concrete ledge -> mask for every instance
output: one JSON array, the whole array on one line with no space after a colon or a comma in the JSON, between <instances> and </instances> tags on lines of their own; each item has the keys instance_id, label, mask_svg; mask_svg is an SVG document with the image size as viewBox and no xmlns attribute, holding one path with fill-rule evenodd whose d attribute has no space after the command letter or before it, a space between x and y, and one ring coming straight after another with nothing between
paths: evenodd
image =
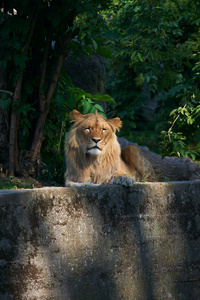
<instances>
[{"instance_id":1,"label":"concrete ledge","mask_svg":"<svg viewBox=\"0 0 200 300\"><path fill-rule=\"evenodd\" d=\"M131 188L116 186L82 187L70 188L45 188L32 190L0 191L0 299L31 300L144 300L165 300L169 299L178 300L200 300L200 182L172 182L170 183L154 183L136 184Z\"/></svg>"}]
</instances>

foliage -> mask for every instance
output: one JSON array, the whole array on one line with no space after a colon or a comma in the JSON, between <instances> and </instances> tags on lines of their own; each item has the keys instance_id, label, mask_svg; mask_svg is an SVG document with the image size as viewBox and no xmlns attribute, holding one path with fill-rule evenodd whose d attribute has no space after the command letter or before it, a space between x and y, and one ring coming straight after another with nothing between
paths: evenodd
<instances>
[{"instance_id":1,"label":"foliage","mask_svg":"<svg viewBox=\"0 0 200 300\"><path fill-rule=\"evenodd\" d=\"M199 136L199 92L200 43L199 34L200 14L198 1L182 0L178 1L174 0L156 1L140 0L122 0L113 6L112 10L107 11L107 18L109 18L109 30L105 31L108 38L107 45L109 45L113 53L113 58L110 62L108 81L108 91L115 98L117 105L115 112L123 118L125 125L125 134L134 141L144 135L151 131L151 137L157 141L157 149L153 149L158 151L159 134L162 130L168 132L168 123L170 111L174 111L170 118L174 117L171 124L179 113L178 107L183 107L187 103L187 107L177 120L173 129L183 133L181 135L175 134L168 144L173 144L173 141L178 141L179 147L183 147L182 142L182 136L185 136L187 144L192 142L194 135ZM151 101L157 104L156 112L150 122L143 112L147 98ZM188 151L173 151L169 150L168 155L178 153L182 156ZM165 150L165 142L160 150L161 152ZM194 95L192 101L190 95ZM124 107L127 108L125 112Z\"/></svg>"},{"instance_id":2,"label":"foliage","mask_svg":"<svg viewBox=\"0 0 200 300\"><path fill-rule=\"evenodd\" d=\"M168 131L169 132L163 131L161 133L163 140L161 143L163 146L163 151L162 156L169 155L175 155L185 157L189 157L195 160L200 154L200 143L198 143L196 148L192 150L192 148L187 146L184 141L187 139L182 132L173 132L172 129L177 121L179 119L178 127L183 129L187 123L187 128L192 127L189 131L192 137L193 141L196 135L199 128L199 120L200 118L199 113L200 109L200 105L196 105L197 101L194 99L196 94L193 94L190 101L188 101L183 107L179 107L170 112L170 117L174 120L169 122L171 126ZM193 128L194 123L195 125Z\"/></svg>"},{"instance_id":3,"label":"foliage","mask_svg":"<svg viewBox=\"0 0 200 300\"><path fill-rule=\"evenodd\" d=\"M170 134L170 138L168 138L168 133L162 130L161 135L163 137L163 141L162 142L163 148L162 157L166 156L167 155L172 156L185 157L189 157L193 159L193 160L197 159L195 158L200 155L199 144L197 148L198 149L193 149L187 146L184 141L186 140L186 137L180 132L174 133L176 132L171 131Z\"/></svg>"},{"instance_id":4,"label":"foliage","mask_svg":"<svg viewBox=\"0 0 200 300\"><path fill-rule=\"evenodd\" d=\"M90 93L88 93L83 90L79 88L75 87L71 79L67 74L65 70L62 70L62 72L59 81L59 87L57 91L57 95L56 96L57 102L63 103L65 110L70 111L74 109L75 108L77 109L81 112L85 114L86 113L94 113L96 109L103 113L103 109L101 105L97 103L102 101L117 105L116 104L116 103L112 97L108 95L103 95L97 94L93 95ZM67 97L65 97L66 92L67 93Z\"/></svg>"},{"instance_id":5,"label":"foliage","mask_svg":"<svg viewBox=\"0 0 200 300\"><path fill-rule=\"evenodd\" d=\"M64 122L69 121L69 110L61 110L66 106L64 101L60 95L60 91L64 82L62 76L59 79L61 67L65 56L68 52L75 58L79 55L84 53L89 56L92 54L93 49L105 57L109 57L110 53L102 44L103 40L100 36L100 32L105 20L101 17L100 12L109 6L109 1L86 0L80 1L51 0L53 1L39 0L27 1L7 0L1 3L2 5L0 13L0 36L1 40L0 55L0 67L3 72L6 87L0 101L0 107L9 113L7 122L10 122L10 154L11 175L18 164L19 157L15 156L24 149L30 150L30 158L37 161L40 150L45 163L49 162L48 158L45 154L51 149L48 142L51 138L56 143L51 145L53 149L58 148L57 153L60 151L62 138L67 127ZM101 105L92 102L100 99L91 98L83 91L77 89L71 85L69 91L68 108L73 107L73 103L71 104L72 97L79 98L76 102L83 106L84 112L92 110L93 105L102 111ZM59 81L59 90L55 89ZM104 100L109 101L111 100L105 96ZM64 86L67 88L67 81ZM49 156L53 156L49 152Z\"/></svg>"}]
</instances>

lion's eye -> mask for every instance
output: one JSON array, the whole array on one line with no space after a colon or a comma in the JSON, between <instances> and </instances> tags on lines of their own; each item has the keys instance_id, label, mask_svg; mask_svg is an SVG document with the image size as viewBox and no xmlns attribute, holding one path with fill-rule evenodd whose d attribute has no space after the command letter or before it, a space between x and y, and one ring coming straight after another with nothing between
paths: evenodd
<instances>
[{"instance_id":1,"label":"lion's eye","mask_svg":"<svg viewBox=\"0 0 200 300\"><path fill-rule=\"evenodd\" d=\"M101 129L105 132L107 129L105 128Z\"/></svg>"},{"instance_id":2,"label":"lion's eye","mask_svg":"<svg viewBox=\"0 0 200 300\"><path fill-rule=\"evenodd\" d=\"M86 127L85 129L86 131L90 131L90 127Z\"/></svg>"}]
</instances>

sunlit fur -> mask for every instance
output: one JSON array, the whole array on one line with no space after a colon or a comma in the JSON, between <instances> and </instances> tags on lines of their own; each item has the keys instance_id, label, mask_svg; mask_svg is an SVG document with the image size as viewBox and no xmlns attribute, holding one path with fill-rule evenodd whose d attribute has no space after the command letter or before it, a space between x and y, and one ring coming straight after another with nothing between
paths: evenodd
<instances>
[{"instance_id":1,"label":"sunlit fur","mask_svg":"<svg viewBox=\"0 0 200 300\"><path fill-rule=\"evenodd\" d=\"M69 182L85 183L91 181L98 184L112 184L114 179L123 176L132 177L136 179L142 176L137 174L144 172L142 175L148 174L149 170L154 175L153 169L151 165L147 160L140 149L133 145L129 150L127 146L122 152L115 133L122 125L120 118L116 118L108 120L96 112L95 114L89 114L83 115L76 110L73 110L71 116L74 123L66 138L65 148L66 160L66 172L65 176L66 180L65 183L67 186ZM139 170L137 170L137 162L139 156L138 167L139 165ZM147 164L148 166L145 170L144 166ZM133 158L129 157L129 152ZM134 165L134 161L136 161L136 166Z\"/></svg>"}]
</instances>

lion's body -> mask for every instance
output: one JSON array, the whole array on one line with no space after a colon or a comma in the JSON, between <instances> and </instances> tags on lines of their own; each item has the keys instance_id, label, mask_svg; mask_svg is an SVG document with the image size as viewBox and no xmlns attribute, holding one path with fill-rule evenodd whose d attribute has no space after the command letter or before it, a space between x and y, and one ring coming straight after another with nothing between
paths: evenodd
<instances>
[{"instance_id":1,"label":"lion's body","mask_svg":"<svg viewBox=\"0 0 200 300\"><path fill-rule=\"evenodd\" d=\"M108 120L97 113L93 114L82 115L78 111L74 110L72 113L72 118L75 122L67 136L65 145L66 161L66 178L65 185L76 185L76 183L86 183L91 182L95 184L110 184L114 183L127 185L131 185L136 180L140 180L143 178L149 181L155 181L155 175L152 166L143 153L137 146L129 146L121 150L115 132L117 130L121 127L121 122L119 118Z\"/></svg>"}]
</instances>

